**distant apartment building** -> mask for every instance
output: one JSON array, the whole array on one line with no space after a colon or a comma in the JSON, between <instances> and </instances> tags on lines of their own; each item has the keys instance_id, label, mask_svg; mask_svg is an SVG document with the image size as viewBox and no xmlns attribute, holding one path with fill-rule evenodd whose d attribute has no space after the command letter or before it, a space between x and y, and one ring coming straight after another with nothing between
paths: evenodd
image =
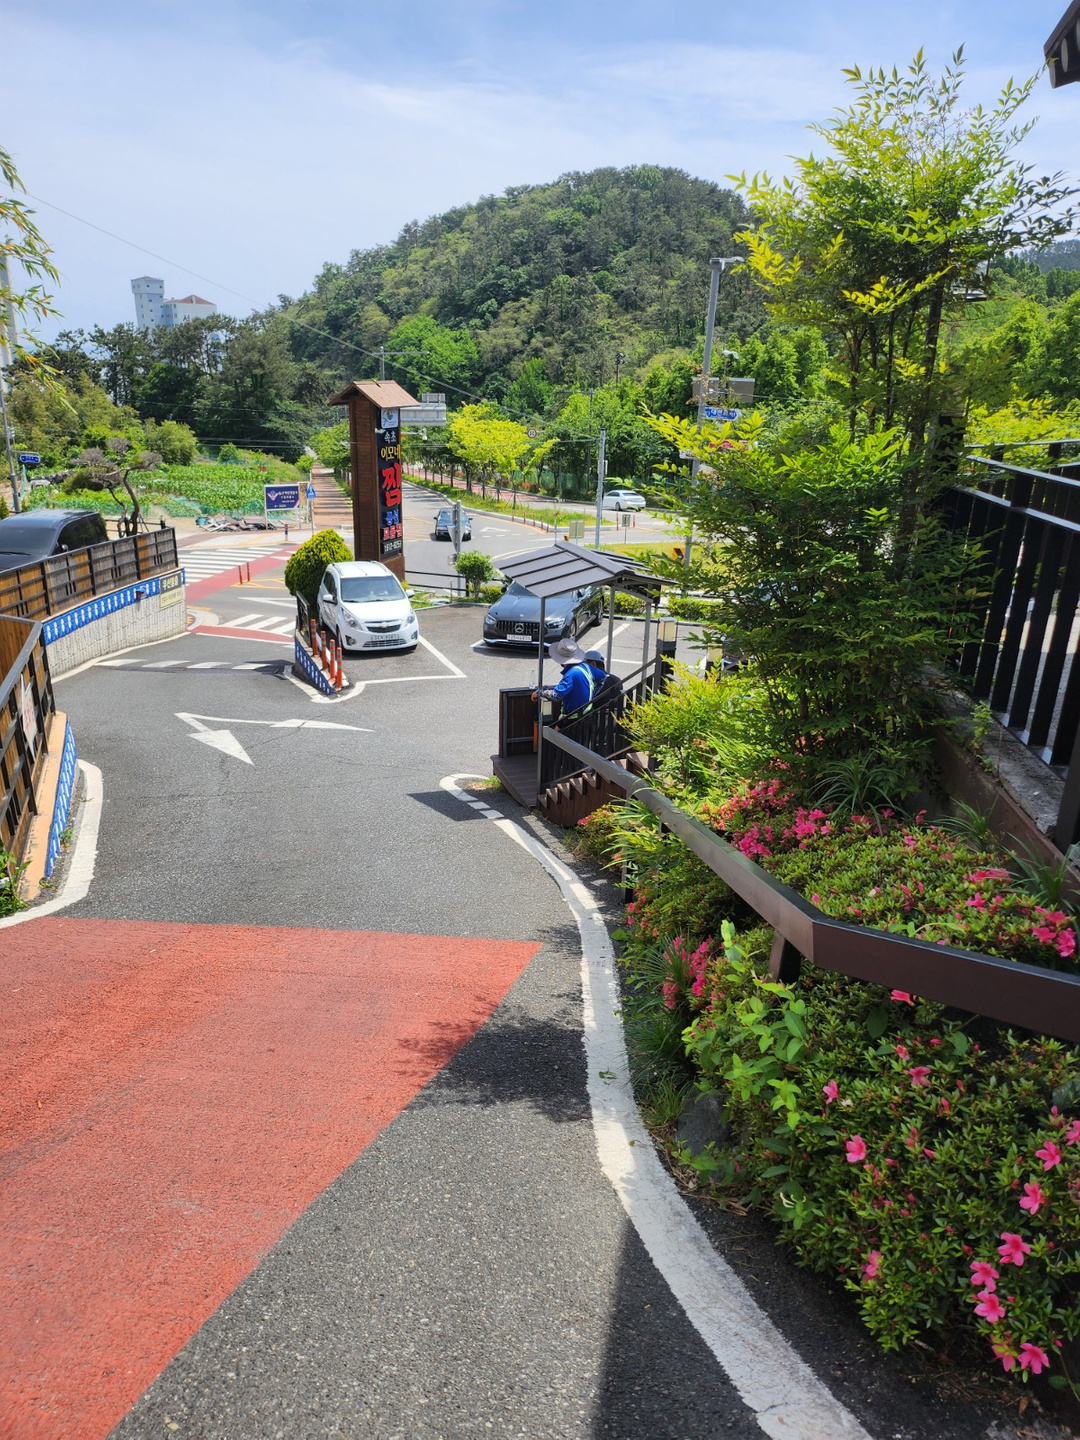
<instances>
[{"instance_id":1,"label":"distant apartment building","mask_svg":"<svg viewBox=\"0 0 1080 1440\"><path fill-rule=\"evenodd\" d=\"M192 294L182 298L163 300L161 308L162 325L169 328L191 320L209 317L218 314L216 305L212 302L196 295Z\"/></svg>"},{"instance_id":2,"label":"distant apartment building","mask_svg":"<svg viewBox=\"0 0 1080 1440\"><path fill-rule=\"evenodd\" d=\"M162 309L164 294L164 279L142 276L131 280L131 286L135 301L137 329L151 331L162 324Z\"/></svg>"},{"instance_id":3,"label":"distant apartment building","mask_svg":"<svg viewBox=\"0 0 1080 1440\"><path fill-rule=\"evenodd\" d=\"M151 331L158 327L171 328L192 319L202 318L218 314L217 307L213 302L193 294L180 298L164 299L164 281L159 278L144 276L132 279L131 286L135 301L137 327L142 330Z\"/></svg>"}]
</instances>

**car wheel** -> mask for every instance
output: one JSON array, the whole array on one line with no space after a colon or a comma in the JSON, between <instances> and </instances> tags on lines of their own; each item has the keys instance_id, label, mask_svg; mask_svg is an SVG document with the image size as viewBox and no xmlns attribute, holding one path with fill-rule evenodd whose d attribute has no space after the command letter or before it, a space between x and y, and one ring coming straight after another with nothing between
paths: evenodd
<instances>
[{"instance_id":1,"label":"car wheel","mask_svg":"<svg viewBox=\"0 0 1080 1440\"><path fill-rule=\"evenodd\" d=\"M579 625L576 618L571 622L567 632L568 638L576 640L579 633Z\"/></svg>"},{"instance_id":2,"label":"car wheel","mask_svg":"<svg viewBox=\"0 0 1080 1440\"><path fill-rule=\"evenodd\" d=\"M615 502L614 508L616 512L621 512L622 508L623 508L621 502Z\"/></svg>"},{"instance_id":3,"label":"car wheel","mask_svg":"<svg viewBox=\"0 0 1080 1440\"><path fill-rule=\"evenodd\" d=\"M343 640L341 632L339 627L335 627L334 634L335 640L343 655L346 653L347 648Z\"/></svg>"}]
</instances>

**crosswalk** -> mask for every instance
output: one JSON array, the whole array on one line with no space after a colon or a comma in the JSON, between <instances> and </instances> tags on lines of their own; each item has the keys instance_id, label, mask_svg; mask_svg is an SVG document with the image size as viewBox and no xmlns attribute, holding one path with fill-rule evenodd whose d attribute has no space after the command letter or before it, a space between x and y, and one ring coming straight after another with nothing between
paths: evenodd
<instances>
[{"instance_id":1,"label":"crosswalk","mask_svg":"<svg viewBox=\"0 0 1080 1440\"><path fill-rule=\"evenodd\" d=\"M210 671L268 671L281 672L289 665L288 661L250 662L235 664L225 661L182 662L171 660L146 662L133 657L98 660L97 665L104 668L121 668L159 671L178 671L187 670Z\"/></svg>"},{"instance_id":2,"label":"crosswalk","mask_svg":"<svg viewBox=\"0 0 1080 1440\"><path fill-rule=\"evenodd\" d=\"M185 571L186 579L189 584L202 580L212 578L239 567L246 562L262 558L283 549L283 541L279 539L260 541L242 545L225 545L212 541L185 548L179 552L179 563Z\"/></svg>"},{"instance_id":3,"label":"crosswalk","mask_svg":"<svg viewBox=\"0 0 1080 1440\"><path fill-rule=\"evenodd\" d=\"M261 631L274 635L289 636L294 632L296 622L294 618L286 618L279 614L267 616L257 611L237 618L221 617L216 628L243 629Z\"/></svg>"}]
</instances>

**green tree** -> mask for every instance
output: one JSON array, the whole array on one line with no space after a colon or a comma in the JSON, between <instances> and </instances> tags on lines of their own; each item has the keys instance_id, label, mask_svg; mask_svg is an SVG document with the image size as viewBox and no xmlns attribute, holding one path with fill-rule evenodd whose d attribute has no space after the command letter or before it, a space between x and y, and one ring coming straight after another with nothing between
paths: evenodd
<instances>
[{"instance_id":1,"label":"green tree","mask_svg":"<svg viewBox=\"0 0 1080 1440\"><path fill-rule=\"evenodd\" d=\"M429 315L421 314L405 318L391 331L386 344L387 351L414 351L419 353L404 356L397 360L388 353L386 370L408 389L415 385L421 388L439 390L445 385L467 390L475 384L479 362L479 354L474 336L465 330L453 329L440 324Z\"/></svg>"},{"instance_id":2,"label":"green tree","mask_svg":"<svg viewBox=\"0 0 1080 1440\"><path fill-rule=\"evenodd\" d=\"M467 592L474 597L478 597L482 585L496 578L498 572L489 556L479 551L461 552L455 562L455 570L466 580Z\"/></svg>"},{"instance_id":3,"label":"green tree","mask_svg":"<svg viewBox=\"0 0 1080 1440\"><path fill-rule=\"evenodd\" d=\"M497 476L510 477L530 448L531 443L525 427L503 417L494 407L482 405L467 405L448 417L447 432L448 444L464 463L469 481L478 477L485 486Z\"/></svg>"},{"instance_id":4,"label":"green tree","mask_svg":"<svg viewBox=\"0 0 1080 1440\"><path fill-rule=\"evenodd\" d=\"M1016 396L1030 390L1035 379L1032 366L1035 355L1040 354L1047 327L1045 308L1024 298L1014 308L1004 323L985 337L972 340L960 348L953 363L968 397L974 405L995 410L1003 406Z\"/></svg>"},{"instance_id":5,"label":"green tree","mask_svg":"<svg viewBox=\"0 0 1080 1440\"><path fill-rule=\"evenodd\" d=\"M1080 292L1077 292L1059 308L1049 321L1044 334L1031 350L1026 376L1029 393L1046 397L1060 403L1066 403L1080 398Z\"/></svg>"},{"instance_id":6,"label":"green tree","mask_svg":"<svg viewBox=\"0 0 1080 1440\"><path fill-rule=\"evenodd\" d=\"M347 420L315 431L308 438L308 443L315 452L320 464L330 469L339 476L350 468L350 447L349 424Z\"/></svg>"},{"instance_id":7,"label":"green tree","mask_svg":"<svg viewBox=\"0 0 1080 1440\"><path fill-rule=\"evenodd\" d=\"M26 193L12 156L0 147L0 176L10 194L0 194L0 241L9 267L7 274L0 270L0 326L10 315L19 331L53 314L52 298L45 286L59 283L58 273L50 258L51 252L33 218L35 213L17 194ZM26 348L17 336L8 336L14 355L23 365L41 371L42 365L40 353ZM32 282L28 285L17 283L17 275L10 272L12 265Z\"/></svg>"},{"instance_id":8,"label":"green tree","mask_svg":"<svg viewBox=\"0 0 1080 1440\"><path fill-rule=\"evenodd\" d=\"M828 147L826 155L797 159L795 177L776 185L766 176L738 179L761 222L739 236L749 247L749 267L777 319L818 327L836 346L835 372L847 405L853 434L860 413L879 426L901 425L911 446L920 447L943 400L939 360L945 318L980 281L983 266L1023 246L1042 246L1071 228L1074 211L1064 203L1072 193L1058 176L1038 178L1015 158L1016 147L1033 124L1015 122L1035 83L1006 84L992 108L961 109L964 60L960 50L939 78L929 75L921 50L906 72L845 70L856 95L854 104L812 128Z\"/></svg>"},{"instance_id":9,"label":"green tree","mask_svg":"<svg viewBox=\"0 0 1080 1440\"><path fill-rule=\"evenodd\" d=\"M151 419L144 426L147 446L153 451L159 453L166 464L187 465L193 463L197 450L197 441L195 435L188 426L169 419L159 424Z\"/></svg>"}]
</instances>

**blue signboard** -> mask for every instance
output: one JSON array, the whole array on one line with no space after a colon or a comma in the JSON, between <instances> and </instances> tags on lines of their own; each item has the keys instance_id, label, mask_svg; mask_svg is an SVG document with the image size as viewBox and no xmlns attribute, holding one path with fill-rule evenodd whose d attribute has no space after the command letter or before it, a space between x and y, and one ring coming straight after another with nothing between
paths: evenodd
<instances>
[{"instance_id":1,"label":"blue signboard","mask_svg":"<svg viewBox=\"0 0 1080 1440\"><path fill-rule=\"evenodd\" d=\"M41 458L40 454L28 452L19 452L17 456L18 463L25 466L34 466L41 463Z\"/></svg>"},{"instance_id":2,"label":"blue signboard","mask_svg":"<svg viewBox=\"0 0 1080 1440\"><path fill-rule=\"evenodd\" d=\"M284 485L264 485L265 506L266 512L294 510L300 506L300 488L298 484L288 484Z\"/></svg>"},{"instance_id":3,"label":"blue signboard","mask_svg":"<svg viewBox=\"0 0 1080 1440\"><path fill-rule=\"evenodd\" d=\"M313 483L309 481L306 490L306 498L309 500L316 498L316 492Z\"/></svg>"},{"instance_id":4,"label":"blue signboard","mask_svg":"<svg viewBox=\"0 0 1080 1440\"><path fill-rule=\"evenodd\" d=\"M737 421L741 415L741 410L709 406L705 406L704 411L704 418L714 421L729 422Z\"/></svg>"}]
</instances>

